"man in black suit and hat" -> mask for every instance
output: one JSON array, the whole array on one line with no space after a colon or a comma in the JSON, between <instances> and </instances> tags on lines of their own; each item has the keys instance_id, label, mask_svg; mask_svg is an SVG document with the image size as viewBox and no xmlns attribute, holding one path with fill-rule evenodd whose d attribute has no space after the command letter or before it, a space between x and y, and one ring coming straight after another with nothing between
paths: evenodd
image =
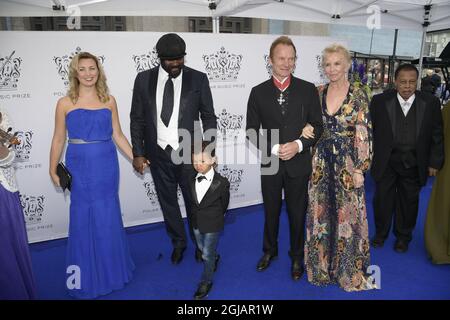
<instances>
[{"instance_id":1,"label":"man in black suit and hat","mask_svg":"<svg viewBox=\"0 0 450 320\"><path fill-rule=\"evenodd\" d=\"M184 59L186 46L184 40L178 35L174 33L169 33L162 36L156 44L156 49L161 62L159 66L139 73L135 79L130 117L131 138L134 157L132 167L142 175L145 167L149 165L165 222L166 229L174 247L171 258L173 264L180 263L187 245L186 234L182 217L177 198L177 189L180 185L184 200L191 239L195 243L194 237L191 225L191 194L189 188L189 178L195 173L191 161L191 150L186 150L186 146L191 146L195 131L204 134L207 130L211 140L215 138L217 125L209 83L206 74L190 68L184 65ZM196 248L196 260L201 262L201 252ZM190 161L180 161L178 156L183 156ZM201 117L203 132L200 127L199 116ZM186 132L192 141L186 141Z\"/></svg>"}]
</instances>

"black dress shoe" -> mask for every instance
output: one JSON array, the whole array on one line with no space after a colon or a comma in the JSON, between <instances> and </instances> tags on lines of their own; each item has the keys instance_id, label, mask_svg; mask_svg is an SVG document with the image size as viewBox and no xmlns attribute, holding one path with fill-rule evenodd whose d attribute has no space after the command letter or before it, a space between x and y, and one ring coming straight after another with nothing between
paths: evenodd
<instances>
[{"instance_id":1,"label":"black dress shoe","mask_svg":"<svg viewBox=\"0 0 450 320\"><path fill-rule=\"evenodd\" d=\"M196 248L195 253L195 258L196 262L202 262L203 260L202 255L202 251L200 249Z\"/></svg>"},{"instance_id":2,"label":"black dress shoe","mask_svg":"<svg viewBox=\"0 0 450 320\"><path fill-rule=\"evenodd\" d=\"M214 272L218 271L217 270L218 264L220 259L220 255L217 254L215 259Z\"/></svg>"},{"instance_id":3,"label":"black dress shoe","mask_svg":"<svg viewBox=\"0 0 450 320\"><path fill-rule=\"evenodd\" d=\"M394 250L398 253L404 253L408 251L408 242L400 240L395 241Z\"/></svg>"},{"instance_id":4,"label":"black dress shoe","mask_svg":"<svg viewBox=\"0 0 450 320\"><path fill-rule=\"evenodd\" d=\"M212 282L201 282L199 285L197 290L194 295L194 299L199 300L205 298L208 294L212 286Z\"/></svg>"},{"instance_id":5,"label":"black dress shoe","mask_svg":"<svg viewBox=\"0 0 450 320\"><path fill-rule=\"evenodd\" d=\"M384 246L384 239L375 237L375 238L372 239L370 243L373 248L380 248Z\"/></svg>"},{"instance_id":6,"label":"black dress shoe","mask_svg":"<svg viewBox=\"0 0 450 320\"><path fill-rule=\"evenodd\" d=\"M257 265L257 271L262 271L266 269L270 266L271 260L275 259L277 257L275 254L275 256L268 254L264 254L259 261Z\"/></svg>"},{"instance_id":7,"label":"black dress shoe","mask_svg":"<svg viewBox=\"0 0 450 320\"><path fill-rule=\"evenodd\" d=\"M172 254L171 259L172 263L176 265L180 263L181 262L183 258L183 254L185 250L185 248L174 248Z\"/></svg>"},{"instance_id":8,"label":"black dress shoe","mask_svg":"<svg viewBox=\"0 0 450 320\"><path fill-rule=\"evenodd\" d=\"M293 279L294 280L296 281L300 279L302 276L304 272L304 268L302 263L300 261L296 261L296 260L292 262L291 271L291 275Z\"/></svg>"}]
</instances>

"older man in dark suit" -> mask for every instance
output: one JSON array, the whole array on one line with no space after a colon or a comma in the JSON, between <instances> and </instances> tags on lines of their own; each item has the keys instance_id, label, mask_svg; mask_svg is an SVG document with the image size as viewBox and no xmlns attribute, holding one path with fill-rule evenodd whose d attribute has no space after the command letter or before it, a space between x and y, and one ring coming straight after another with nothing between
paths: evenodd
<instances>
[{"instance_id":1,"label":"older man in dark suit","mask_svg":"<svg viewBox=\"0 0 450 320\"><path fill-rule=\"evenodd\" d=\"M418 75L416 67L410 64L403 64L395 72L395 80L396 90L391 90L373 97L370 107L374 140L374 155L371 172L376 184L374 200L374 210L376 229L376 234L371 243L373 247L382 247L389 233L394 214L394 233L397 239L394 247L395 251L401 253L406 252L415 226L418 213L419 195L421 187L426 184L427 176L435 176L438 170L442 167L444 160L442 118L439 100L430 94L416 90Z\"/></svg>"},{"instance_id":2,"label":"older man in dark suit","mask_svg":"<svg viewBox=\"0 0 450 320\"><path fill-rule=\"evenodd\" d=\"M134 156L133 165L136 171L142 174L146 166L149 165L162 211L167 231L174 248L171 258L173 265L181 262L187 244L186 235L177 197L177 187L180 186L183 195L189 226L191 238L195 242L194 236L190 224L192 203L189 182L190 177L195 173L190 161L191 157L190 147L195 133L200 131L200 139L202 134L199 121L200 115L204 132L209 131L210 140L215 138L217 123L209 83L206 74L183 65L186 46L184 40L176 34L170 33L162 36L158 41L156 47L161 62L160 66L142 72L137 75L134 85L131 111L130 116L131 138ZM201 253L197 248L196 253L196 260L201 262ZM180 163L178 156L182 156L189 161ZM187 138L183 132L189 134Z\"/></svg>"}]
</instances>

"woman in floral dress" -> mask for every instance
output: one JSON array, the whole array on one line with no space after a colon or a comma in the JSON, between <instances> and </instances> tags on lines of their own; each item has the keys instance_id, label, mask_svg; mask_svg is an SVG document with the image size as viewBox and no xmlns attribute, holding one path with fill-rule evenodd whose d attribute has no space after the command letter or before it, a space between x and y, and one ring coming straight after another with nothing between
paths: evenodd
<instances>
[{"instance_id":1,"label":"woman in floral dress","mask_svg":"<svg viewBox=\"0 0 450 320\"><path fill-rule=\"evenodd\" d=\"M309 282L316 285L323 285L338 283L345 291L354 291L374 289L373 281L366 272L370 263L369 244L364 185L364 174L369 168L372 156L371 125L368 107L369 103L368 94L359 82L349 83L347 75L352 59L346 47L334 44L324 50L322 59L325 73L330 81L328 85L319 88L324 122L324 131L315 148L313 159L313 171L309 185L309 201L306 222L305 263ZM307 125L302 134L306 137L313 137L312 129Z\"/></svg>"}]
</instances>

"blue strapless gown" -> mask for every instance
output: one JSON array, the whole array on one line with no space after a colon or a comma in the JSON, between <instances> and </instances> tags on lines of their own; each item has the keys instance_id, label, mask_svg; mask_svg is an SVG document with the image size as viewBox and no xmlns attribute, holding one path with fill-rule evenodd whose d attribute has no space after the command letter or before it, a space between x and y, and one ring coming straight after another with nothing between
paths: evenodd
<instances>
[{"instance_id":1,"label":"blue strapless gown","mask_svg":"<svg viewBox=\"0 0 450 320\"><path fill-rule=\"evenodd\" d=\"M81 289L67 289L70 295L77 298L88 299L107 294L114 290L123 288L125 284L131 280L133 271L135 267L130 254L122 220L118 193L119 181L119 170L116 146L111 139L112 133L112 114L108 108L94 110L82 109L76 109L68 113L66 117L66 125L70 139L81 139L85 141L102 141L97 143L79 144L69 144L66 153L66 164L72 175L72 180L69 233L67 259L67 266L79 266ZM74 279L72 270L66 277Z\"/></svg>"}]
</instances>

